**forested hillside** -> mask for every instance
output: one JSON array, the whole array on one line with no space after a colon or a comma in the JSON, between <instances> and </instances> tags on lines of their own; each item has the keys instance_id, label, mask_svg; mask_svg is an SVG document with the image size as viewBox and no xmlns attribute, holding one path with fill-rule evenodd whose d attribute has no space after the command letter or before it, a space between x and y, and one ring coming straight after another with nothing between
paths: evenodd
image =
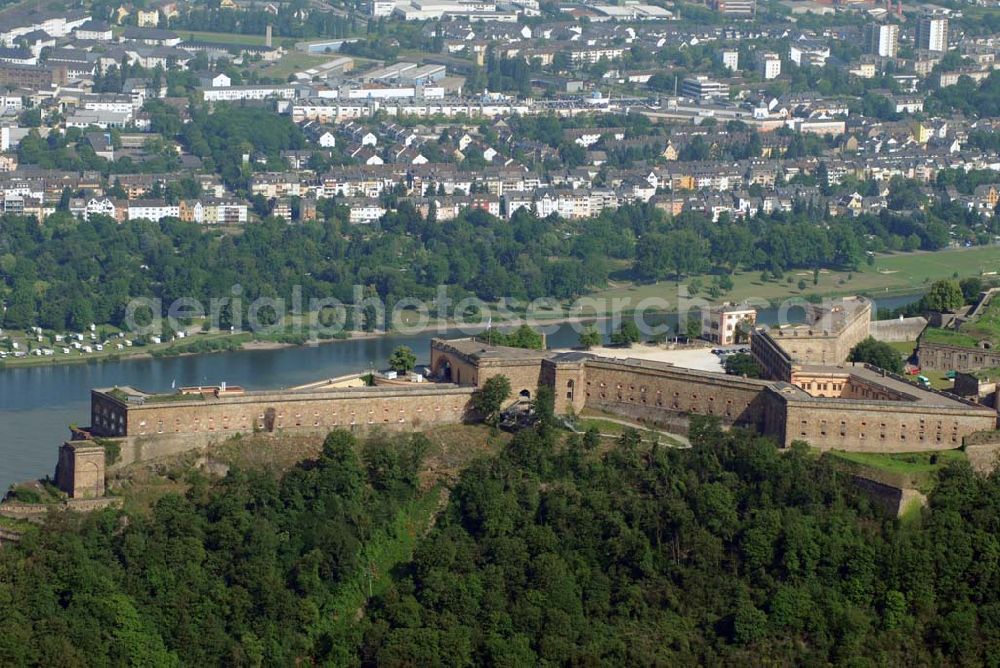
<instances>
[{"instance_id":1,"label":"forested hillside","mask_svg":"<svg viewBox=\"0 0 1000 668\"><path fill-rule=\"evenodd\" d=\"M641 442L635 432L626 433L612 450L600 455L592 438L567 437L546 425L518 434L500 456L478 461L462 475L433 529L401 528L400 520L429 497L418 490L416 474L426 442L422 437L376 438L360 444L344 432L331 434L318 461L305 463L279 479L261 473L235 472L214 485L197 476L186 496L168 495L146 516L108 511L88 518L52 517L46 530L0 552L0 664L283 665L313 661L369 665L674 665L757 662L766 657L786 666L861 662L853 665L987 664L1000 654L1000 519L1000 478L977 478L965 465L946 470L921 523L905 526L881 517L832 468L800 446L781 454L770 441L742 432L723 434L706 421L693 429L693 449L677 450ZM394 542L417 545L411 560L379 573L376 555Z\"/></svg>"},{"instance_id":2,"label":"forested hillside","mask_svg":"<svg viewBox=\"0 0 1000 668\"><path fill-rule=\"evenodd\" d=\"M1000 576L995 532L1000 514L1000 479L978 479L966 468L950 470L932 498L932 510L919 529L880 519L831 469L801 448L780 454L768 440L743 433L722 435L709 427L696 437L693 451L641 447L628 435L603 459L586 458L575 440L556 451L548 438L524 433L498 461L482 462L462 478L445 519L420 547L391 592L377 601L365 638L364 657L369 664L424 665L472 660L493 665L702 665L720 662L756 665L766 656L783 665L817 665L867 659L862 665L917 665L937 662L986 663L1000 651Z\"/></svg>"}]
</instances>

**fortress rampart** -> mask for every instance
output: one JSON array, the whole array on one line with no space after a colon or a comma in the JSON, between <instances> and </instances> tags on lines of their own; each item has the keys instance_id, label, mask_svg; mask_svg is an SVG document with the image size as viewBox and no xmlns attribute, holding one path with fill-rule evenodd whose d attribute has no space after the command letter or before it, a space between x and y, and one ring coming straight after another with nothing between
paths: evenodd
<instances>
[{"instance_id":1,"label":"fortress rampart","mask_svg":"<svg viewBox=\"0 0 1000 668\"><path fill-rule=\"evenodd\" d=\"M783 448L800 439L817 448L887 452L952 449L959 447L967 434L996 429L996 411L949 394L920 388L902 379L864 365L817 366L794 363L781 347L769 348L779 362L787 361L788 379L760 380L681 368L646 360L602 358L585 353L559 353L492 346L472 339L444 340L431 341L431 367L434 381L376 387L249 392L236 388L190 388L187 394L153 395L129 387L92 391L92 436L114 439L121 447L118 466L203 447L243 432L324 434L336 428L361 431L375 428L411 431L439 425L462 423L470 417L472 394L492 376L502 374L511 379L512 400L533 398L542 384L553 388L556 413L578 412L590 408L625 416L671 430L686 431L691 415L716 416L724 425L748 428L771 437ZM57 477L60 487L75 498L103 494L103 450L92 441L73 441L62 447Z\"/></svg>"},{"instance_id":2,"label":"fortress rampart","mask_svg":"<svg viewBox=\"0 0 1000 668\"><path fill-rule=\"evenodd\" d=\"M980 369L1000 367L1000 350L989 349L982 347L968 347L926 342L922 339L918 343L917 354L921 367L931 370L942 370L968 371Z\"/></svg>"},{"instance_id":3,"label":"fortress rampart","mask_svg":"<svg viewBox=\"0 0 1000 668\"><path fill-rule=\"evenodd\" d=\"M241 392L229 397L225 392L185 395L146 395L130 388L92 391L91 433L96 436L118 438L121 444L121 465L168 455L222 441L238 433L268 432L325 433L335 429L365 430L375 427L393 430L417 430L435 425L459 423L464 419L474 387L427 383L410 387L392 386L338 389L317 391Z\"/></svg>"}]
</instances>

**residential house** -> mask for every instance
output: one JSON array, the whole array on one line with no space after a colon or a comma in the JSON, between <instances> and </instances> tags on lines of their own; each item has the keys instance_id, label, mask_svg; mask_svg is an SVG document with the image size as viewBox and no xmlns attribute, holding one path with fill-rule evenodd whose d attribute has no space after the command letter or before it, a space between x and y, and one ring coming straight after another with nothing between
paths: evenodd
<instances>
[{"instance_id":1,"label":"residential house","mask_svg":"<svg viewBox=\"0 0 1000 668\"><path fill-rule=\"evenodd\" d=\"M165 218L180 218L180 207L176 204L172 205L163 200L137 200L128 202L127 213L128 220L141 219L146 219L154 222L158 222Z\"/></svg>"}]
</instances>

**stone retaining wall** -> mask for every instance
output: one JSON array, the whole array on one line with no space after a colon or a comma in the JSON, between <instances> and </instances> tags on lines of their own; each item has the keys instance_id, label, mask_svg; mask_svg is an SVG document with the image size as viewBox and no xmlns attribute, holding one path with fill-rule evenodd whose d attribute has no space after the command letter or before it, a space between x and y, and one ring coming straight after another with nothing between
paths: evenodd
<instances>
[{"instance_id":1,"label":"stone retaining wall","mask_svg":"<svg viewBox=\"0 0 1000 668\"><path fill-rule=\"evenodd\" d=\"M871 336L879 341L888 342L897 342L916 341L927 325L927 319L919 316L909 318L875 321L871 323L870 330Z\"/></svg>"},{"instance_id":2,"label":"stone retaining wall","mask_svg":"<svg viewBox=\"0 0 1000 668\"><path fill-rule=\"evenodd\" d=\"M927 506L927 497L915 489L895 487L857 474L852 474L852 480L855 486L859 489L890 516L895 517L900 517L914 504Z\"/></svg>"},{"instance_id":3,"label":"stone retaining wall","mask_svg":"<svg viewBox=\"0 0 1000 668\"><path fill-rule=\"evenodd\" d=\"M1000 442L990 443L967 444L964 449L971 466L976 472L988 475L994 471L1000 463Z\"/></svg>"}]
</instances>

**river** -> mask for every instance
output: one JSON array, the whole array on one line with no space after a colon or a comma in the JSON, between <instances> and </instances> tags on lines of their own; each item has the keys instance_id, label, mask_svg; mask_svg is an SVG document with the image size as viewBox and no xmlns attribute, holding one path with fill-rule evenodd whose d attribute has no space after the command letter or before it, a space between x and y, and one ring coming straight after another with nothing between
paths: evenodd
<instances>
[{"instance_id":1,"label":"river","mask_svg":"<svg viewBox=\"0 0 1000 668\"><path fill-rule=\"evenodd\" d=\"M415 335L397 335L341 341L315 346L231 352L167 358L136 359L75 364L0 369L0 495L11 483L54 474L58 445L68 437L68 424L88 425L89 421L89 389L127 384L149 391L169 390L171 386L227 383L253 390L275 389L384 366L389 355L396 346L405 345L414 349L420 364L429 363L429 332ZM548 337L549 347L570 347L576 345L579 333L572 325L560 325ZM896 308L916 300L919 294L877 300L877 307ZM758 316L761 323L773 324L777 317L777 309L763 309ZM443 336L461 336L456 330ZM668 316L666 320L672 324L675 319Z\"/></svg>"}]
</instances>

